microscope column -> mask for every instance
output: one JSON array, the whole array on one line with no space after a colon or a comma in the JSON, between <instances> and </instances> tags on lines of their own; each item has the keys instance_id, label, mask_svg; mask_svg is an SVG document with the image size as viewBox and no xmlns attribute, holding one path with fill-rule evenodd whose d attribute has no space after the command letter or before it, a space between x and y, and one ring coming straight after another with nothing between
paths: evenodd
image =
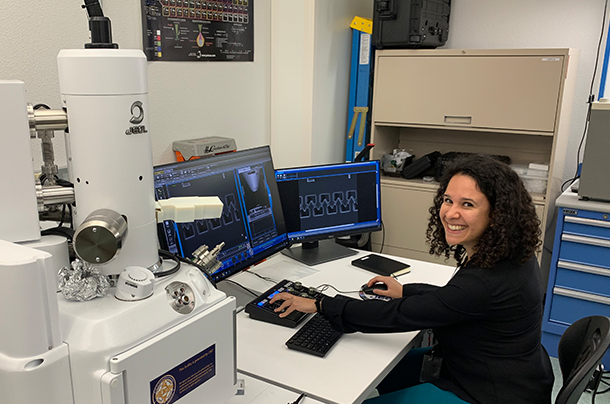
<instances>
[{"instance_id":1,"label":"microscope column","mask_svg":"<svg viewBox=\"0 0 610 404\"><path fill-rule=\"evenodd\" d=\"M61 50L58 56L60 91L68 116L68 129L66 133L69 170L75 189L76 208L74 218L75 227L79 226L88 215L99 209L111 209L127 219L127 235L120 252L114 259L99 267L105 275L119 274L126 266L154 267L158 260L154 198L153 168L151 143L148 131L148 112L146 58L142 51L115 49L83 49L79 50Z\"/></svg>"}]
</instances>

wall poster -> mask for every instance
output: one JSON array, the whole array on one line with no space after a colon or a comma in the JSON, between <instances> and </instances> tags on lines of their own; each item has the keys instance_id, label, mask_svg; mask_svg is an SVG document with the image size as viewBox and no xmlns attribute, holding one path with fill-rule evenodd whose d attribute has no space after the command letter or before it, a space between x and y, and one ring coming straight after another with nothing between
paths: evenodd
<instances>
[{"instance_id":1,"label":"wall poster","mask_svg":"<svg viewBox=\"0 0 610 404\"><path fill-rule=\"evenodd\" d=\"M210 1L188 0L142 0L143 37L144 51L149 61L253 61L254 43L252 0L218 0Z\"/></svg>"}]
</instances>

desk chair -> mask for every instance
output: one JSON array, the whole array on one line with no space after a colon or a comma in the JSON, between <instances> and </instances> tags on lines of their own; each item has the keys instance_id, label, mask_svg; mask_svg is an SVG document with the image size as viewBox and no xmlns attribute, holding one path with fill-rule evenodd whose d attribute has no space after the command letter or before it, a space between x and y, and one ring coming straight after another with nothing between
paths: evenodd
<instances>
[{"instance_id":1,"label":"desk chair","mask_svg":"<svg viewBox=\"0 0 610 404\"><path fill-rule=\"evenodd\" d=\"M591 316L580 319L568 327L562 336L558 345L558 357L563 380L563 385L556 398L555 404L576 404L594 376L595 370L599 368L599 372L595 376L591 388L595 395L601 378L601 362L602 358L610 346L610 318L603 316ZM594 394L591 399L594 401Z\"/></svg>"}]
</instances>

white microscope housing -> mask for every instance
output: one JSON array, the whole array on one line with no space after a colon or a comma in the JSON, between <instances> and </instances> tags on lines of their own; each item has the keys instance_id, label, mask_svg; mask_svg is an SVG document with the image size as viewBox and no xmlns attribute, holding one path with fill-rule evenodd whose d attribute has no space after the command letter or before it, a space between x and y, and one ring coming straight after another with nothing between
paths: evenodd
<instances>
[{"instance_id":1,"label":"white microscope housing","mask_svg":"<svg viewBox=\"0 0 610 404\"><path fill-rule=\"evenodd\" d=\"M129 302L129 292L121 291L122 300L109 293L100 298L82 302L68 300L58 293L55 278L58 271L50 254L12 243L39 236L35 225L28 236L13 237L3 224L16 219L10 215L0 216L1 236L9 241L0 241L0 322L3 330L0 336L0 389L3 403L100 404L169 404L179 400L180 404L223 403L236 393L236 348L235 299L215 289L199 269L185 263L175 274L151 279L139 275L160 270L157 246L152 154L148 122L146 59L142 51L111 49L61 50L58 57L61 95L68 118L67 141L70 178L74 185L75 215L74 247L78 255L106 275L118 275L129 266L146 292ZM0 127L0 140L29 144L26 109L24 104L10 119L18 123L7 128ZM24 97L23 82L0 82L0 105L13 105ZM35 204L15 205L20 220L31 224L38 216ZM25 164L18 166L23 170L31 170L31 152L21 147ZM32 199L29 192L23 192L24 198Z\"/></svg>"}]
</instances>

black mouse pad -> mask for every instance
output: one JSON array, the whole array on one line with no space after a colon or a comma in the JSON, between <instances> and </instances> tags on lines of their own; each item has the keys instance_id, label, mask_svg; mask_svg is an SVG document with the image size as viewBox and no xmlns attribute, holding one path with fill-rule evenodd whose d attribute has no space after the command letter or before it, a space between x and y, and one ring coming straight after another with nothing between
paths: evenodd
<instances>
[{"instance_id":1,"label":"black mouse pad","mask_svg":"<svg viewBox=\"0 0 610 404\"><path fill-rule=\"evenodd\" d=\"M352 265L372 272L379 275L389 276L397 272L410 267L410 265L389 258L374 254L370 254L364 257L351 261Z\"/></svg>"}]
</instances>

